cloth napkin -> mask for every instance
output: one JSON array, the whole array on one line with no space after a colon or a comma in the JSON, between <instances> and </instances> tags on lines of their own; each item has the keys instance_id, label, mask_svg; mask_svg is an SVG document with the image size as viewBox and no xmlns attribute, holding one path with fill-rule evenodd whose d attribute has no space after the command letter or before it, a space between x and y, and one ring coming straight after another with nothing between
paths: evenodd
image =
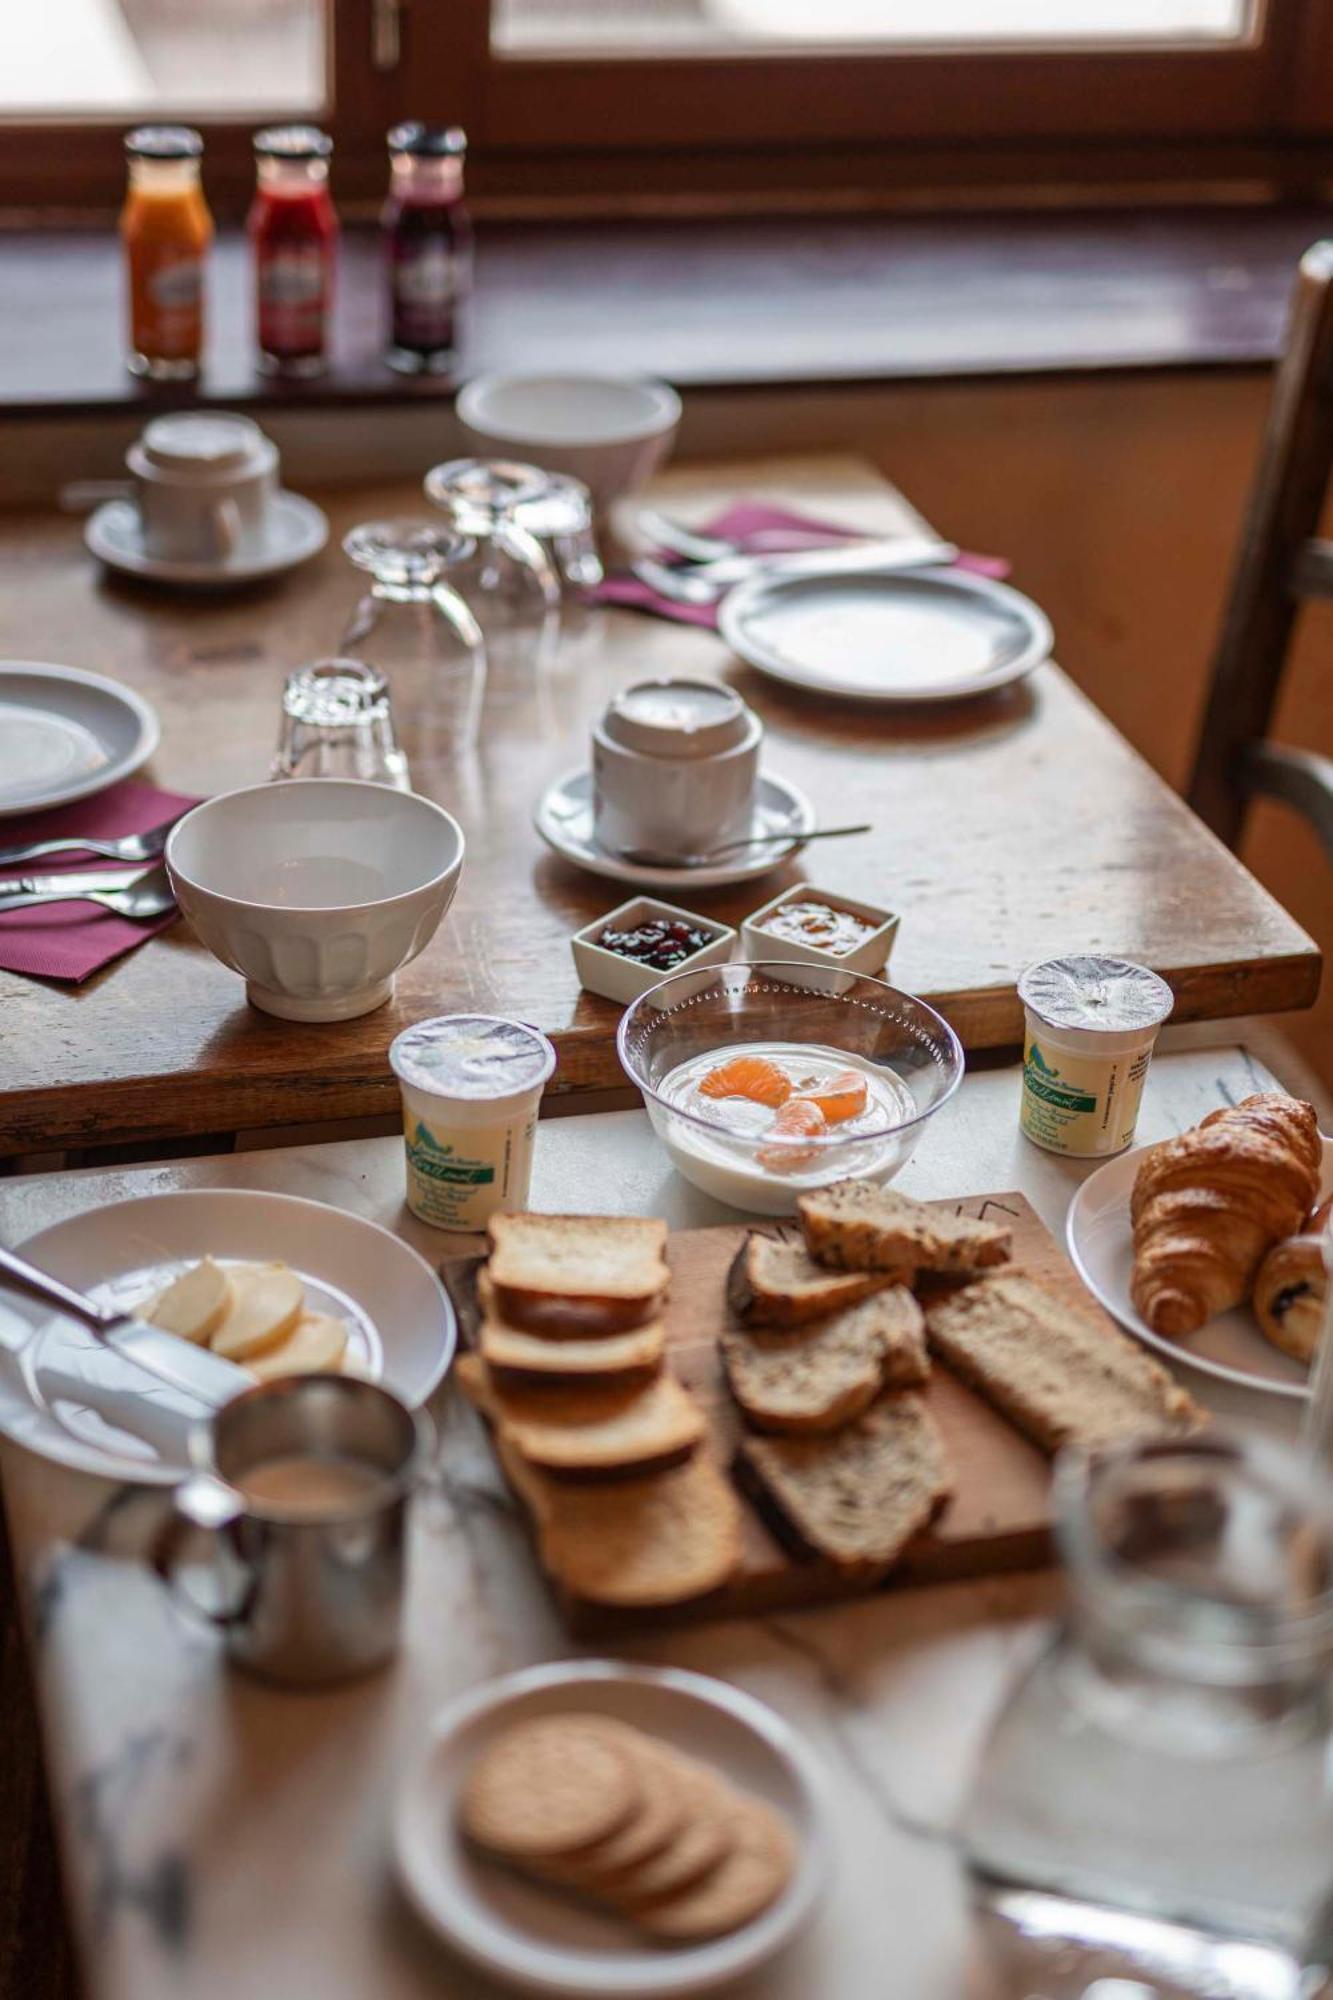
<instances>
[{"instance_id":1,"label":"cloth napkin","mask_svg":"<svg viewBox=\"0 0 1333 2000\"><path fill-rule=\"evenodd\" d=\"M745 552L772 554L833 547L862 537L854 530L762 502L741 500L708 521L699 532L735 542ZM719 606L688 606L664 597L636 576L623 573L610 575L585 593L587 601L639 609L673 621L716 630ZM963 552L953 566L1001 580L1009 574L1010 565L1002 558ZM668 552L662 559L674 560Z\"/></svg>"},{"instance_id":2,"label":"cloth napkin","mask_svg":"<svg viewBox=\"0 0 1333 2000\"><path fill-rule=\"evenodd\" d=\"M175 910L152 922L134 923L90 902L72 902L0 912L0 969L77 984L175 921ZM126 780L94 796L56 809L0 821L0 849L42 839L80 835L108 839L149 831L176 817L199 800ZM84 852L0 865L0 890L12 884L18 876L105 867L109 870L125 866Z\"/></svg>"}]
</instances>

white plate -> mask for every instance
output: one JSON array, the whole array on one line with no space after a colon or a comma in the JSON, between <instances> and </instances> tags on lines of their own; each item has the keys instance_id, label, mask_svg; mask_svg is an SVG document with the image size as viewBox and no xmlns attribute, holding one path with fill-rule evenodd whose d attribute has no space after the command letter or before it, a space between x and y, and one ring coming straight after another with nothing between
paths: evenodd
<instances>
[{"instance_id":1,"label":"white plate","mask_svg":"<svg viewBox=\"0 0 1333 2000\"><path fill-rule=\"evenodd\" d=\"M698 1993L752 1969L772 1956L808 1917L822 1886L828 1842L819 1769L794 1732L762 1702L721 1682L688 1672L599 1661L565 1661L507 1676L454 1701L434 1719L426 1745L413 1752L396 1801L393 1832L397 1867L407 1893L423 1919L467 1959L529 1992L586 2000L619 2000ZM487 1741L517 1719L565 1710L595 1711L634 1724L716 1767L723 1776L782 1811L798 1838L797 1868L783 1894L754 1920L728 1936L695 1945L665 1948L636 1940L625 1925L509 1874L472 1853L458 1835L455 1802L470 1765Z\"/></svg>"},{"instance_id":2,"label":"white plate","mask_svg":"<svg viewBox=\"0 0 1333 2000\"><path fill-rule=\"evenodd\" d=\"M772 677L809 690L875 702L912 703L952 700L992 691L1023 677L1048 658L1054 640L1048 619L1029 599L1001 583L950 567L903 572L847 571L826 576L758 577L725 597L719 615L719 632L737 654Z\"/></svg>"},{"instance_id":3,"label":"white plate","mask_svg":"<svg viewBox=\"0 0 1333 2000\"><path fill-rule=\"evenodd\" d=\"M713 864L683 868L662 868L633 864L597 845L593 833L592 774L586 767L567 774L548 787L537 808L534 822L541 837L562 856L592 873L608 879L671 889L697 889L741 883L769 873L790 855L801 836L815 829L814 809L804 795L788 781L765 772L759 775L751 832L778 835L778 843Z\"/></svg>"},{"instance_id":4,"label":"white plate","mask_svg":"<svg viewBox=\"0 0 1333 2000\"><path fill-rule=\"evenodd\" d=\"M0 660L0 818L46 809L92 795L134 772L151 756L161 734L156 713L143 698L118 682L82 669L53 664Z\"/></svg>"},{"instance_id":5,"label":"white plate","mask_svg":"<svg viewBox=\"0 0 1333 2000\"><path fill-rule=\"evenodd\" d=\"M134 577L194 588L225 589L284 572L318 554L328 537L328 519L316 504L295 493L280 490L273 502L267 549L261 557L235 556L218 561L182 561L151 557L143 547L139 510L132 501L116 500L105 503L90 516L85 527L85 542L90 551L109 567Z\"/></svg>"},{"instance_id":6,"label":"white plate","mask_svg":"<svg viewBox=\"0 0 1333 2000\"><path fill-rule=\"evenodd\" d=\"M1139 1147L1109 1161L1084 1181L1070 1204L1066 1225L1067 1246L1080 1276L1102 1305L1128 1330L1169 1359L1244 1388L1290 1398L1308 1398L1308 1370L1273 1346L1261 1333L1247 1304L1215 1317L1195 1334L1176 1339L1154 1332L1135 1311L1130 1292L1133 1258L1129 1200L1144 1149ZM1333 1190L1333 1141L1325 1137L1320 1199Z\"/></svg>"},{"instance_id":7,"label":"white plate","mask_svg":"<svg viewBox=\"0 0 1333 2000\"><path fill-rule=\"evenodd\" d=\"M453 1310L438 1276L414 1250L379 1225L317 1202L266 1192L217 1189L162 1193L103 1206L53 1225L19 1246L33 1263L106 1303L136 1304L177 1271L208 1253L222 1262L283 1260L302 1277L311 1306L347 1319L351 1333L349 1353L357 1367L416 1407L434 1390L452 1359L456 1336ZM185 1433L179 1398L99 1345L85 1329L41 1304L0 1290L0 1432L43 1456L106 1477L152 1483L174 1482L184 1469L171 1444ZM80 1388L112 1413L119 1397L149 1403L161 1448L107 1420L79 1399Z\"/></svg>"}]
</instances>

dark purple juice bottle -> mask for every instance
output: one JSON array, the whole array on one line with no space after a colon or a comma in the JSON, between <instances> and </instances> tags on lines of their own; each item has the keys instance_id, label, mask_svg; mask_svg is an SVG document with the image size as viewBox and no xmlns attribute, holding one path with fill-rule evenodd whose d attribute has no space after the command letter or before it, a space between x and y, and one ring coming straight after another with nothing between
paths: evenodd
<instances>
[{"instance_id":1,"label":"dark purple juice bottle","mask_svg":"<svg viewBox=\"0 0 1333 2000\"><path fill-rule=\"evenodd\" d=\"M391 168L390 188L383 213L388 275L390 335L386 358L390 366L405 373L448 373L457 359L461 313L471 286L471 227L463 199L463 167L467 141L462 129L412 122L395 126L388 134Z\"/></svg>"}]
</instances>

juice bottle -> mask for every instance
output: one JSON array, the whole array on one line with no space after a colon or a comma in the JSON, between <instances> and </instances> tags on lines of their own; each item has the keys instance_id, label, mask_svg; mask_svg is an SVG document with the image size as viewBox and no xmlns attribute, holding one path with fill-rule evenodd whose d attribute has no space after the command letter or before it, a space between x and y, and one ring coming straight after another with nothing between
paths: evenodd
<instances>
[{"instance_id":1,"label":"juice bottle","mask_svg":"<svg viewBox=\"0 0 1333 2000\"><path fill-rule=\"evenodd\" d=\"M461 129L412 122L395 126L388 134L392 178L383 216L387 256L390 320L389 365L403 373L445 373L452 367L457 355L460 311L471 284L471 228L463 201L463 165L467 140Z\"/></svg>"},{"instance_id":2,"label":"juice bottle","mask_svg":"<svg viewBox=\"0 0 1333 2000\"><path fill-rule=\"evenodd\" d=\"M328 321L332 298L338 224L329 188L329 163L333 142L314 126L294 125L264 129L254 137L258 186L248 222L254 264L257 339L261 368L270 373L301 376L319 374L326 365Z\"/></svg>"},{"instance_id":3,"label":"juice bottle","mask_svg":"<svg viewBox=\"0 0 1333 2000\"><path fill-rule=\"evenodd\" d=\"M131 372L159 380L188 380L198 374L202 349L204 266L214 227L200 184L202 141L197 131L181 126L138 127L125 138L130 183L120 222L128 284Z\"/></svg>"}]
</instances>

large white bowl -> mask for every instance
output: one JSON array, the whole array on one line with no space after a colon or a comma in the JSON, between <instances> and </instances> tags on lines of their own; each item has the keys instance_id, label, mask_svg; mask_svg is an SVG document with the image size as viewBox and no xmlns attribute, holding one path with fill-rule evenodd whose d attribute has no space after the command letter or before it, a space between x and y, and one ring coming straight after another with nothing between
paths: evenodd
<instances>
[{"instance_id":1,"label":"large white bowl","mask_svg":"<svg viewBox=\"0 0 1333 2000\"><path fill-rule=\"evenodd\" d=\"M299 1021L340 1021L372 1011L391 996L395 972L422 952L454 898L464 853L463 831L448 812L426 799L378 784L322 779L270 783L221 795L195 808L174 828L167 845L165 860L180 907L213 954L245 979L250 1002L267 1013Z\"/></svg>"},{"instance_id":2,"label":"large white bowl","mask_svg":"<svg viewBox=\"0 0 1333 2000\"><path fill-rule=\"evenodd\" d=\"M475 378L460 391L455 408L461 425L483 454L514 458L578 478L590 488L596 508L603 509L621 495L639 490L668 455L679 425L682 404L674 389L659 381L572 374L499 374Z\"/></svg>"}]
</instances>

